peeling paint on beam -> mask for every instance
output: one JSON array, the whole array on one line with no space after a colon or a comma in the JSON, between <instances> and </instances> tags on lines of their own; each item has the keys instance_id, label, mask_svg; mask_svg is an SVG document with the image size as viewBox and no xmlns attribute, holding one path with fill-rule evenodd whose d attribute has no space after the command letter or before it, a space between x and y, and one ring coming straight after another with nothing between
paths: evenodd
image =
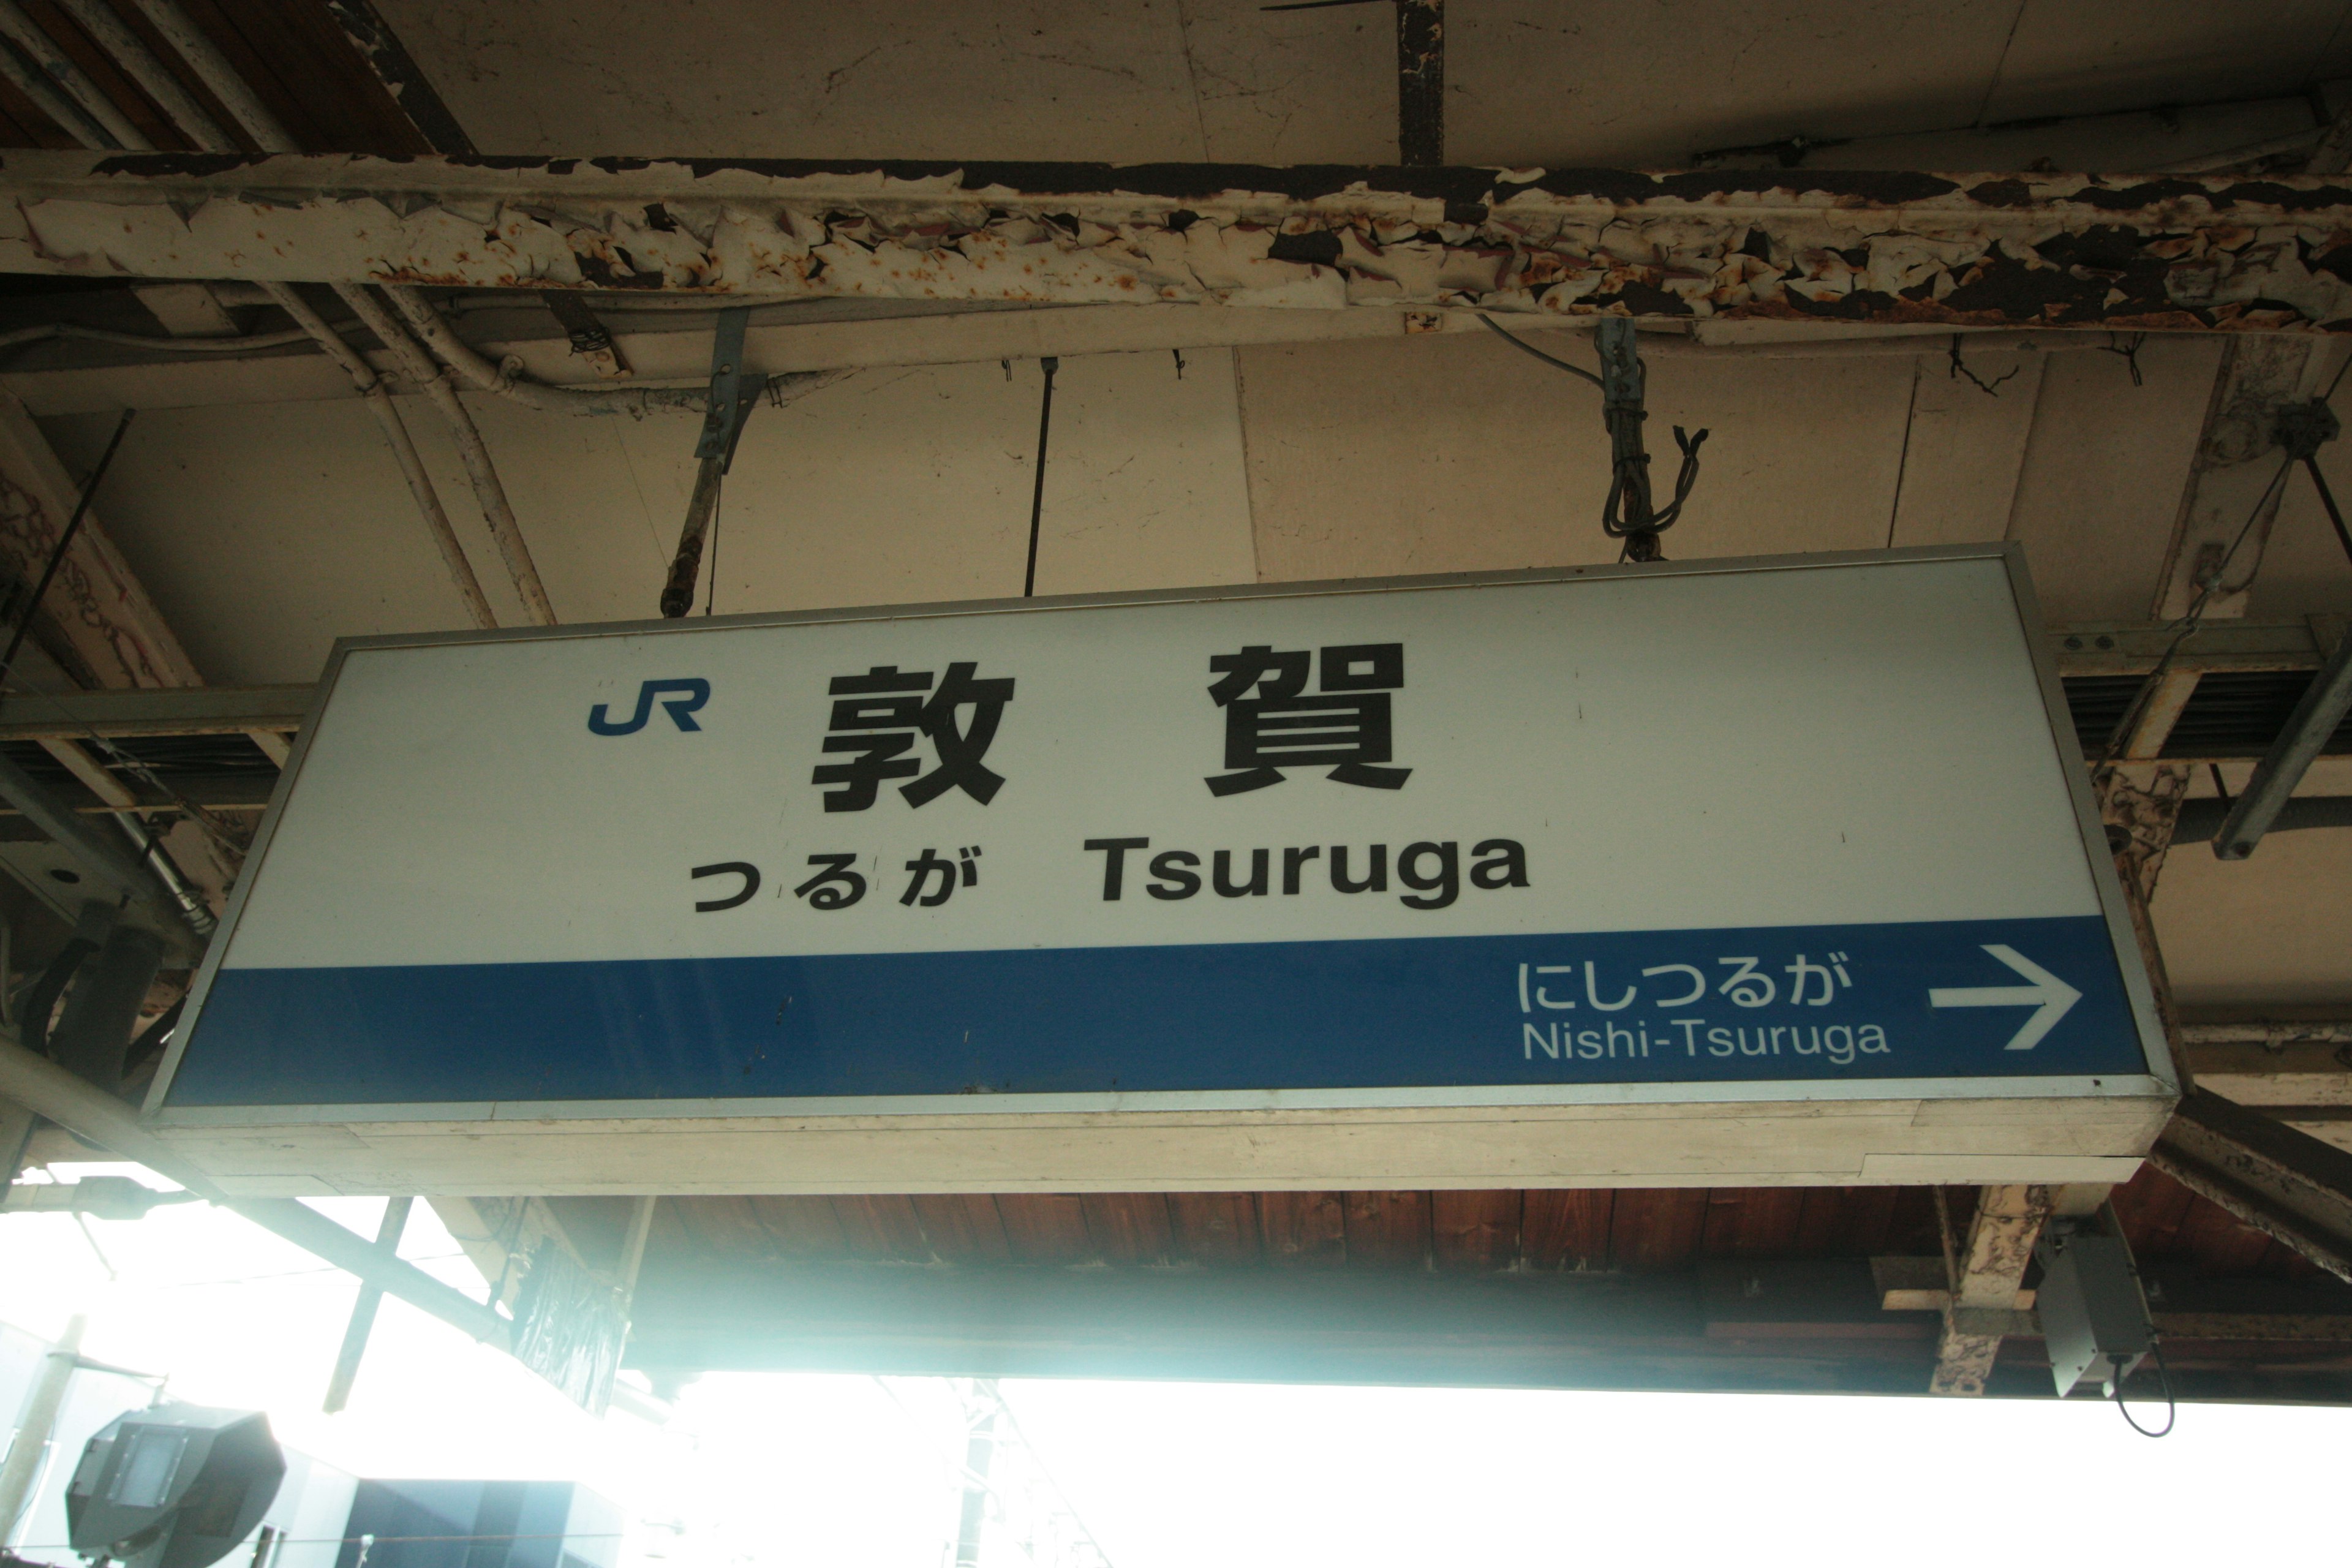
<instances>
[{"instance_id":1,"label":"peeling paint on beam","mask_svg":"<svg viewBox=\"0 0 2352 1568\"><path fill-rule=\"evenodd\" d=\"M396 281L446 286L1080 303L1166 302L1314 308L1437 306L1517 312L2134 330L2336 331L2352 324L2352 184L2327 178L2130 177L1784 170L1682 173L1203 164L940 164L722 160L456 158L7 152L0 159L0 270L102 277Z\"/></svg>"}]
</instances>

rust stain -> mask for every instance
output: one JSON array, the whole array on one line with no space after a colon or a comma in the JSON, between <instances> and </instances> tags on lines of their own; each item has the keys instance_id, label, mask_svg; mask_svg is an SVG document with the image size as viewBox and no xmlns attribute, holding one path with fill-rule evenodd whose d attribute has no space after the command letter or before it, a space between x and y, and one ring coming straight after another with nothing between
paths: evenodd
<instances>
[{"instance_id":1,"label":"rust stain","mask_svg":"<svg viewBox=\"0 0 2352 1568\"><path fill-rule=\"evenodd\" d=\"M213 278L242 276L252 262L218 237L249 230L258 254L290 258L346 239L380 279L453 286L1087 303L1152 300L1308 307L1451 308L1527 313L2179 331L2342 331L2352 325L2352 187L2320 179L2143 179L1792 170L1684 173L1185 165L814 163L768 160L223 158L165 154L13 153L1 177L21 218L0 268Z\"/></svg>"}]
</instances>

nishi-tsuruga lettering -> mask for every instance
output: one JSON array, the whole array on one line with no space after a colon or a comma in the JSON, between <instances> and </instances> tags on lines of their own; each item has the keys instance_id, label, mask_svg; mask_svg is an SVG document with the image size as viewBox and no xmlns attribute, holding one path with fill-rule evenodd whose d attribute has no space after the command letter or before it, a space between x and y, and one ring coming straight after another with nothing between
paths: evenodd
<instances>
[{"instance_id":1,"label":"nishi-tsuruga lettering","mask_svg":"<svg viewBox=\"0 0 2352 1568\"><path fill-rule=\"evenodd\" d=\"M1671 1018L1599 1020L1600 1028L1578 1027L1575 1019L1520 1026L1521 1058L1570 1061L1649 1058L1654 1046L1679 1045L1683 1057L1821 1057L1843 1068L1861 1056L1890 1053L1889 1036L1881 1023L1770 1023L1748 1017L1720 1026L1685 1009L1725 1005L1750 1013L1769 1007L1817 1009L1838 1004L1855 985L1848 952L1832 949L1818 954L1797 951L1783 963L1761 953L1687 956L1701 960L1626 964L1587 960L1557 963L1518 963L1515 997L1519 1014L1536 1016L1585 1010L1607 1016L1637 1007L1681 1014Z\"/></svg>"},{"instance_id":2,"label":"nishi-tsuruga lettering","mask_svg":"<svg viewBox=\"0 0 2352 1568\"><path fill-rule=\"evenodd\" d=\"M1710 1026L1703 1016L1662 1021L1655 1034L1643 1022L1629 1027L1610 1020L1597 1028L1580 1028L1561 1022L1521 1025L1522 1055L1532 1061L1538 1053L1553 1060L1647 1059L1655 1047L1661 1056L1671 1058L1676 1046L1686 1058L1780 1057L1822 1057L1836 1066L1851 1066L1862 1056L1892 1054L1892 1047L1885 1028L1881 1024L1785 1026Z\"/></svg>"}]
</instances>

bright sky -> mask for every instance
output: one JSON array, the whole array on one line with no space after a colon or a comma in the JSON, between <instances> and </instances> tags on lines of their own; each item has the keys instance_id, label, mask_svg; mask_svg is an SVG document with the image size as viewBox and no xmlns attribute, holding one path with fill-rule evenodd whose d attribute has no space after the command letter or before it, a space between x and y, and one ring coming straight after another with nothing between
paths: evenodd
<instances>
[{"instance_id":1,"label":"bright sky","mask_svg":"<svg viewBox=\"0 0 2352 1568\"><path fill-rule=\"evenodd\" d=\"M2135 1436L2107 1405L1747 1395L1662 1395L1023 1381L1003 1387L1031 1447L1007 1486L1034 1490L1048 1472L1118 1568L1431 1568L1431 1564L1714 1563L1977 1567L1989 1558L2208 1567L2253 1552L2281 1560L2338 1561L2343 1457L2352 1449L2352 1410L2194 1406L2161 1442ZM631 1520L623 1567L942 1568L954 1532L963 1430L957 1394L941 1380L712 1373L689 1386L665 1428L620 1414L593 1421L512 1363L396 1301L386 1302L349 1411L328 1418L317 1407L356 1287L352 1280L230 1215L189 1204L134 1223L89 1222L121 1280L111 1287L81 1231L64 1215L0 1217L0 1321L50 1337L78 1307L92 1314L87 1355L171 1376L174 1396L267 1411L286 1444L362 1476L576 1479L611 1498ZM418 1205L404 1251L455 1283L481 1288L429 1209ZM317 1206L372 1235L381 1200L341 1200ZM1010 1531L992 1534L982 1568L1029 1568Z\"/></svg>"}]
</instances>

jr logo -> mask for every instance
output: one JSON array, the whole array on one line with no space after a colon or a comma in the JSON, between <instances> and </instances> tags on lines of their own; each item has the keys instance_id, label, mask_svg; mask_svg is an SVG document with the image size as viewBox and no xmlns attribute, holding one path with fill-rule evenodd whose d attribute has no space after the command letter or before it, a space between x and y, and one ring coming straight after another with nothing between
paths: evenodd
<instances>
[{"instance_id":1,"label":"jr logo","mask_svg":"<svg viewBox=\"0 0 2352 1568\"><path fill-rule=\"evenodd\" d=\"M702 728L691 715L708 702L711 689L709 680L698 678L642 682L633 715L625 721L611 721L605 703L595 704L588 718L588 728L595 734L608 736L627 735L645 729L656 698L667 692L678 694L662 699L661 704L680 731L698 731Z\"/></svg>"}]
</instances>

